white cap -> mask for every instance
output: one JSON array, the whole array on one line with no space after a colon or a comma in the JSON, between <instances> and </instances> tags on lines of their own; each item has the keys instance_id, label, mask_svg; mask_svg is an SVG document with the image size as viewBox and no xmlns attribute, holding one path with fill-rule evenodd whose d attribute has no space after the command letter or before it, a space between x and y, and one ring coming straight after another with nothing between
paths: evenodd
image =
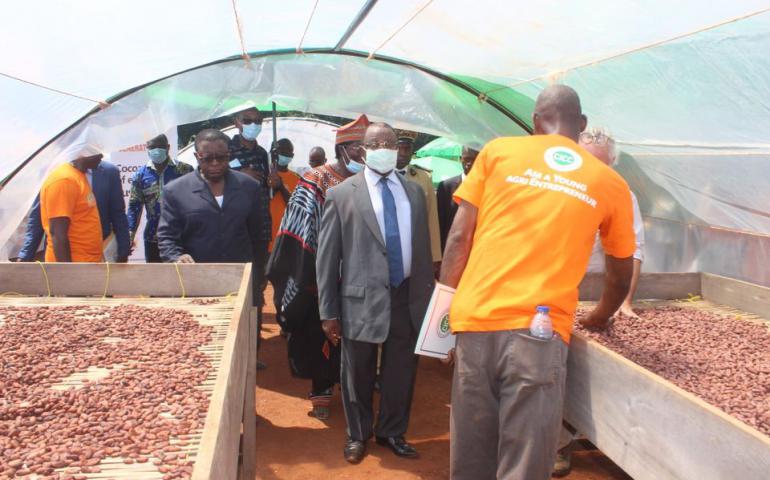
<instances>
[{"instance_id":1,"label":"white cap","mask_svg":"<svg viewBox=\"0 0 770 480\"><path fill-rule=\"evenodd\" d=\"M102 153L101 149L94 143L78 141L68 146L60 153L58 157L60 161L59 163L68 162L78 158L96 155Z\"/></svg>"}]
</instances>

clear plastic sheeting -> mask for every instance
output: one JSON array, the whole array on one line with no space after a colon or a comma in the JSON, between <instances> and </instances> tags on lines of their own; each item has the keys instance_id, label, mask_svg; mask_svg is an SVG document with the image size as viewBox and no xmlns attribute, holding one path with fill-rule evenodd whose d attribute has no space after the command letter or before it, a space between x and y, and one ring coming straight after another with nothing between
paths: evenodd
<instances>
[{"instance_id":1,"label":"clear plastic sheeting","mask_svg":"<svg viewBox=\"0 0 770 480\"><path fill-rule=\"evenodd\" d=\"M770 236L732 231L704 225L684 223L650 217L645 217L645 251L653 254L645 256L643 271L658 272L709 272L770 287Z\"/></svg>"},{"instance_id":2,"label":"clear plastic sheeting","mask_svg":"<svg viewBox=\"0 0 770 480\"><path fill-rule=\"evenodd\" d=\"M766 0L715 1L707 4L693 0L623 0L609 2L605 0L585 0L570 2L555 0L528 1L522 0L495 1L435 0L410 22L411 16L427 2L382 0L378 2L363 27L357 31L347 46L369 52L376 49L401 27L399 33L377 50L379 54L408 59L442 71L478 77L508 85L514 85L534 79L546 79L552 74L644 47L770 7Z\"/></svg>"},{"instance_id":3,"label":"clear plastic sheeting","mask_svg":"<svg viewBox=\"0 0 770 480\"><path fill-rule=\"evenodd\" d=\"M768 176L756 173L769 169L770 156L749 157L685 156L656 157L622 155L617 168L637 196L645 221L645 256L644 271L663 272L701 271L715 273L770 286L770 231L766 230L770 225L770 194Z\"/></svg>"},{"instance_id":4,"label":"clear plastic sheeting","mask_svg":"<svg viewBox=\"0 0 770 480\"><path fill-rule=\"evenodd\" d=\"M5 245L9 236L24 216L45 176L52 167L59 152L75 138L95 140L107 152L143 142L172 126L218 117L244 106L275 101L287 109L352 118L365 112L371 120L387 120L395 126L461 139L469 143L484 143L492 138L503 135L520 135L526 133L502 113L465 90L411 67L353 56L324 54L303 55L287 54L252 59L248 65L240 59L204 67L163 80L133 93L113 103L109 108L92 114L43 150L0 191L0 245ZM6 258L14 252L3 251Z\"/></svg>"},{"instance_id":5,"label":"clear plastic sheeting","mask_svg":"<svg viewBox=\"0 0 770 480\"><path fill-rule=\"evenodd\" d=\"M648 226L647 271L707 270L770 285L767 238L770 233L770 58L770 3L766 0L742 0L738 2L587 0L579 2L543 1L380 0L337 53L331 53L366 2L362 0L282 0L211 2L204 0L61 2L42 0L34 3L10 2L0 20L0 38L7 47L0 54L0 140L5 147L0 163L0 180L55 138L0 190L0 259L8 255L6 240L17 227L59 151L76 136L84 135L112 150L138 143L171 126L215 117L246 105L275 101L283 109L350 117L366 112L372 118L468 144L483 143L496 136L524 134L518 123L529 121L534 99L544 86L556 80L574 87L579 92L591 125L607 127L627 154L618 167L638 196ZM110 107L79 120L104 100L117 98ZM258 57L244 63L244 51ZM301 41L305 54L294 54Z\"/></svg>"},{"instance_id":6,"label":"clear plastic sheeting","mask_svg":"<svg viewBox=\"0 0 770 480\"><path fill-rule=\"evenodd\" d=\"M694 223L747 232L753 232L770 235L770 193L768 175L758 174L763 171L770 171L770 156L744 156L740 157L691 155L661 156L647 156L639 154L634 158L623 156L618 168L640 198L640 207L647 216L689 223Z\"/></svg>"}]
</instances>

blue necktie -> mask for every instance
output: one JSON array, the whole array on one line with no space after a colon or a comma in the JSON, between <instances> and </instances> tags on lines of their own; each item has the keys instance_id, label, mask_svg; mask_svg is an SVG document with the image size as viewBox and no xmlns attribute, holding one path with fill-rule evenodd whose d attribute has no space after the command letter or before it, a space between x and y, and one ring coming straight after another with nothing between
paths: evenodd
<instances>
[{"instance_id":1,"label":"blue necktie","mask_svg":"<svg viewBox=\"0 0 770 480\"><path fill-rule=\"evenodd\" d=\"M404 281L404 274L400 236L395 200L393 195L387 184L387 178L383 177L380 181L382 188L382 198L384 214L384 220L385 238L389 271L389 280L391 287L397 287Z\"/></svg>"}]
</instances>

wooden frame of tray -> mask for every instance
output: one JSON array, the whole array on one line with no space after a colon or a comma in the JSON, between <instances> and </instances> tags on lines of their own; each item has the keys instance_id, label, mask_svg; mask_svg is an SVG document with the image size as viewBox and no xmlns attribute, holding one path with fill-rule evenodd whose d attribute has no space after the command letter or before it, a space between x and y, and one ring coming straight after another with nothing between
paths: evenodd
<instances>
[{"instance_id":1,"label":"wooden frame of tray","mask_svg":"<svg viewBox=\"0 0 770 480\"><path fill-rule=\"evenodd\" d=\"M7 297L17 295L31 296L118 297L235 297L235 304L228 327L194 466L192 479L253 479L256 475L256 421L255 400L256 378L256 325L252 305L252 283L251 264L112 264L0 263L0 294ZM239 452L243 452L242 463L239 464Z\"/></svg>"},{"instance_id":2,"label":"wooden frame of tray","mask_svg":"<svg viewBox=\"0 0 770 480\"><path fill-rule=\"evenodd\" d=\"M770 467L770 437L594 341L576 333L570 344L564 418L636 480L686 479L708 480L767 478ZM723 305L770 319L770 288L706 273L641 274L637 298L665 300L702 298L707 303ZM581 300L597 300L601 290L602 274L588 274L581 287Z\"/></svg>"}]
</instances>

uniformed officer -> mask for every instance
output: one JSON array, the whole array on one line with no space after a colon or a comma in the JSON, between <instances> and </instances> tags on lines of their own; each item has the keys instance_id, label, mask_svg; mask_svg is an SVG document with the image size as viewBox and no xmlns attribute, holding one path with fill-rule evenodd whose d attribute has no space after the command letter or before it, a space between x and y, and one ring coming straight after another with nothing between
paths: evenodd
<instances>
[{"instance_id":1,"label":"uniformed officer","mask_svg":"<svg viewBox=\"0 0 770 480\"><path fill-rule=\"evenodd\" d=\"M398 153L396 170L403 175L409 180L419 185L425 193L428 224L430 236L432 259L437 272L440 265L442 254L438 215L436 197L432 182L432 178L431 171L416 165L409 165L414 152L414 141L417 136L416 132L404 130L397 130L398 142Z\"/></svg>"}]
</instances>

